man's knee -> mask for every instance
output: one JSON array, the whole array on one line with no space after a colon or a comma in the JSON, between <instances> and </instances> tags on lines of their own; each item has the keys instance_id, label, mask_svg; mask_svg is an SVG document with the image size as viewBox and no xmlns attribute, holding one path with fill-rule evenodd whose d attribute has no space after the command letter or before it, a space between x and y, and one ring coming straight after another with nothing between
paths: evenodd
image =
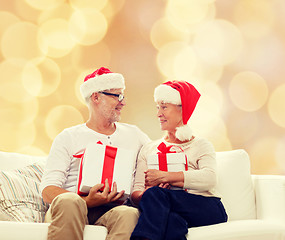
<instances>
[{"instance_id":1,"label":"man's knee","mask_svg":"<svg viewBox=\"0 0 285 240\"><path fill-rule=\"evenodd\" d=\"M123 205L121 206L116 207L112 209L111 208L112 213L112 217L114 217L121 221L121 220L130 221L137 221L137 220L139 216L139 210L136 208Z\"/></svg>"},{"instance_id":2,"label":"man's knee","mask_svg":"<svg viewBox=\"0 0 285 240\"><path fill-rule=\"evenodd\" d=\"M83 212L88 210L87 209L86 203L78 194L70 192L65 192L67 193L63 193L54 198L54 199L52 202L52 207L55 209L59 209L63 210L65 209L69 211L72 210L72 211L76 210L83 211Z\"/></svg>"}]
</instances>

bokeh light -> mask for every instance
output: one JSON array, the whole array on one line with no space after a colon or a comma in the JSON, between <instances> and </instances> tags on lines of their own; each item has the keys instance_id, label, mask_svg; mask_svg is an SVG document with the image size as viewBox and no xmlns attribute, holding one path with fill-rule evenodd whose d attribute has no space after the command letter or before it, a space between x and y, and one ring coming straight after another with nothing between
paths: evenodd
<instances>
[{"instance_id":1,"label":"bokeh light","mask_svg":"<svg viewBox=\"0 0 285 240\"><path fill-rule=\"evenodd\" d=\"M43 97L47 96L55 92L58 87L60 83L61 77L61 70L56 62L49 58L42 59L35 59L27 64L24 69L22 78L23 82L22 83L27 92L34 96ZM35 91L35 87L37 90Z\"/></svg>"},{"instance_id":2,"label":"bokeh light","mask_svg":"<svg viewBox=\"0 0 285 240\"><path fill-rule=\"evenodd\" d=\"M245 111L256 111L264 105L267 100L268 94L268 88L266 83L264 79L256 73L247 71L248 72L241 72L234 76L230 83L229 92L230 92L230 96L235 105L239 108Z\"/></svg>"},{"instance_id":3,"label":"bokeh light","mask_svg":"<svg viewBox=\"0 0 285 240\"><path fill-rule=\"evenodd\" d=\"M1 97L7 101L15 103L19 103L27 101L29 101L33 98L25 89L22 83L22 74L26 65L28 62L24 60L18 59L10 59L0 63L0 82L1 86L0 91Z\"/></svg>"},{"instance_id":4,"label":"bokeh light","mask_svg":"<svg viewBox=\"0 0 285 240\"><path fill-rule=\"evenodd\" d=\"M70 18L74 10L71 5L67 3L63 3L54 8L49 9L45 9L45 11L41 11L37 19L37 23L40 25L48 21L48 20L59 19L69 21Z\"/></svg>"},{"instance_id":5,"label":"bokeh light","mask_svg":"<svg viewBox=\"0 0 285 240\"><path fill-rule=\"evenodd\" d=\"M262 172L271 171L272 173L276 173L277 166L277 162L275 158L275 152L277 147L278 141L279 140L273 137L263 137L258 140L251 145L249 149L249 153L251 157L251 168L253 172Z\"/></svg>"},{"instance_id":6,"label":"bokeh light","mask_svg":"<svg viewBox=\"0 0 285 240\"><path fill-rule=\"evenodd\" d=\"M177 26L181 29L185 30L199 23L207 17L208 12L210 8L208 4L214 1L210 1L190 0L192 1L186 0L169 0L167 3L166 11L166 15L169 20L173 25Z\"/></svg>"},{"instance_id":7,"label":"bokeh light","mask_svg":"<svg viewBox=\"0 0 285 240\"><path fill-rule=\"evenodd\" d=\"M268 111L271 118L276 124L284 128L285 128L285 84L282 84L273 91L270 97L270 99L268 105Z\"/></svg>"},{"instance_id":8,"label":"bokeh light","mask_svg":"<svg viewBox=\"0 0 285 240\"><path fill-rule=\"evenodd\" d=\"M234 18L237 25L241 31L247 38L252 39L256 39L260 38L264 36L270 32L275 21L274 6L270 1L264 0L253 0L249 1L245 0L240 0L236 5L234 13Z\"/></svg>"},{"instance_id":9,"label":"bokeh light","mask_svg":"<svg viewBox=\"0 0 285 240\"><path fill-rule=\"evenodd\" d=\"M282 174L285 174L285 160L284 162L285 156L285 147L284 149L285 143L285 137L282 138L278 141L275 154L277 163L279 167L282 171Z\"/></svg>"},{"instance_id":10,"label":"bokeh light","mask_svg":"<svg viewBox=\"0 0 285 240\"><path fill-rule=\"evenodd\" d=\"M36 9L41 10L52 9L63 3L66 0L25 0L29 5Z\"/></svg>"},{"instance_id":11,"label":"bokeh light","mask_svg":"<svg viewBox=\"0 0 285 240\"><path fill-rule=\"evenodd\" d=\"M193 76L193 73L195 69L197 64L196 65L197 60L196 59L196 55L192 47L188 46L187 46L176 53L176 56L174 60L174 65L173 63L175 77L178 79L186 80L190 80Z\"/></svg>"},{"instance_id":12,"label":"bokeh light","mask_svg":"<svg viewBox=\"0 0 285 240\"><path fill-rule=\"evenodd\" d=\"M71 106L65 105L60 105L55 107L49 111L45 120L45 128L46 132L50 139L54 139L64 128L72 127L71 126L79 124L83 122L83 118L80 112L75 108Z\"/></svg>"},{"instance_id":13,"label":"bokeh light","mask_svg":"<svg viewBox=\"0 0 285 240\"><path fill-rule=\"evenodd\" d=\"M127 104L122 113L122 121L137 125L153 139L159 139L163 134L158 125L153 97L153 89L159 84L168 80L186 80L193 84L201 93L201 97L190 121L192 129L195 135L209 139L217 151L236 149L245 149L250 155L253 174L284 174L285 102L284 68L285 56L285 7L284 0L237 0L233 1L195 0L146 1L142 0L69 0L0 0L0 132L0 151L11 151L39 155L43 155L49 152L54 137L66 127L85 122L89 117L88 109L79 90L85 76L101 66L109 67L113 72L120 72L125 76Z\"/></svg>"},{"instance_id":14,"label":"bokeh light","mask_svg":"<svg viewBox=\"0 0 285 240\"><path fill-rule=\"evenodd\" d=\"M194 37L194 48L196 49L197 53L205 62L209 62L210 64L223 65L228 64L232 62L237 58L240 53L243 46L243 41L242 36L240 32L237 27L228 21L224 20L214 20L203 23L197 31L196 35Z\"/></svg>"},{"instance_id":15,"label":"bokeh light","mask_svg":"<svg viewBox=\"0 0 285 240\"><path fill-rule=\"evenodd\" d=\"M167 44L166 44L162 47L158 53L157 58L157 63L158 67L162 74L163 74L168 78L172 79L175 78L175 71L174 66L176 58L176 57L181 51L187 47L187 44L183 42L171 42Z\"/></svg>"},{"instance_id":16,"label":"bokeh light","mask_svg":"<svg viewBox=\"0 0 285 240\"><path fill-rule=\"evenodd\" d=\"M27 125L17 125L11 124L7 121L6 123L0 126L1 135L0 142L1 149L5 151L13 151L14 148L19 149L25 146L28 146L33 144L36 136L36 130L35 125L31 123Z\"/></svg>"},{"instance_id":17,"label":"bokeh light","mask_svg":"<svg viewBox=\"0 0 285 240\"><path fill-rule=\"evenodd\" d=\"M38 41L42 51L43 52L48 56L57 58L62 57L68 54L72 49L75 45L74 41L71 37L69 33L69 24L66 20L62 19L52 19L47 21L40 26L38 37Z\"/></svg>"},{"instance_id":18,"label":"bokeh light","mask_svg":"<svg viewBox=\"0 0 285 240\"><path fill-rule=\"evenodd\" d=\"M27 63L24 67L23 69L22 76L22 84L25 89L30 95L35 96L39 95L42 85L42 80L40 71L39 71L35 65L31 63Z\"/></svg>"},{"instance_id":19,"label":"bokeh light","mask_svg":"<svg viewBox=\"0 0 285 240\"><path fill-rule=\"evenodd\" d=\"M159 49L163 46L169 42L180 41L186 41L191 38L190 37L188 33L179 29L174 25L166 18L161 18L153 24L150 35L151 40L153 45L158 49Z\"/></svg>"},{"instance_id":20,"label":"bokeh light","mask_svg":"<svg viewBox=\"0 0 285 240\"><path fill-rule=\"evenodd\" d=\"M93 8L99 10L99 11L103 9L106 5L108 1L109 0L70 0L70 4L73 8L78 9L89 8Z\"/></svg>"},{"instance_id":21,"label":"bokeh light","mask_svg":"<svg viewBox=\"0 0 285 240\"><path fill-rule=\"evenodd\" d=\"M89 8L85 8L85 9L76 10L72 15L69 24L69 31L73 38L76 42L82 45L90 45L98 43L99 41L103 39L107 31L108 25L107 21L105 17L101 12L94 8L93 9ZM95 25L96 27L93 26Z\"/></svg>"},{"instance_id":22,"label":"bokeh light","mask_svg":"<svg viewBox=\"0 0 285 240\"><path fill-rule=\"evenodd\" d=\"M11 13L3 11L0 11L0 39L1 39L3 34L7 29L9 26L13 25L21 20L18 17Z\"/></svg>"},{"instance_id":23,"label":"bokeh light","mask_svg":"<svg viewBox=\"0 0 285 240\"><path fill-rule=\"evenodd\" d=\"M9 27L2 35L1 48L3 54L6 59L11 58L16 58L31 59L43 56L43 54L37 44L36 38L38 31L38 27L32 23L24 22L17 22Z\"/></svg>"},{"instance_id":24,"label":"bokeh light","mask_svg":"<svg viewBox=\"0 0 285 240\"><path fill-rule=\"evenodd\" d=\"M94 69L101 66L108 66L110 63L111 57L112 55L108 45L101 41L100 43L94 45L88 46L77 46L72 53L71 58L72 65L74 69L78 69L79 72L85 71L87 69ZM98 60L98 55L101 56Z\"/></svg>"}]
</instances>

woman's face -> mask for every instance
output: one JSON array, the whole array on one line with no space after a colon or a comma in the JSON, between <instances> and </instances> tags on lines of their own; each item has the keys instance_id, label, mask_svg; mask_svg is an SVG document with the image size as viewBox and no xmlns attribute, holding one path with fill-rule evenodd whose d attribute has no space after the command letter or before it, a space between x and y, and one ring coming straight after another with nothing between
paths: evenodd
<instances>
[{"instance_id":1,"label":"woman's face","mask_svg":"<svg viewBox=\"0 0 285 240\"><path fill-rule=\"evenodd\" d=\"M173 131L177 128L175 127L181 126L183 125L182 116L182 106L180 105L170 104L172 103L157 102L157 116L159 119L161 130Z\"/></svg>"}]
</instances>

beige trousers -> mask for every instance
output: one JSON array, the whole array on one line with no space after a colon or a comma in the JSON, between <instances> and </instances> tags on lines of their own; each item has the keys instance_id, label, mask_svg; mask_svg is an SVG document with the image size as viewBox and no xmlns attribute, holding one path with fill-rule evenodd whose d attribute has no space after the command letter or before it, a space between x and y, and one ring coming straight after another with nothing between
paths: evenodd
<instances>
[{"instance_id":1,"label":"beige trousers","mask_svg":"<svg viewBox=\"0 0 285 240\"><path fill-rule=\"evenodd\" d=\"M51 223L48 230L48 240L83 240L83 233L85 225L89 223L87 218L88 210L85 201L81 197L74 193L69 192L58 195L52 202L49 209L46 214L45 221ZM95 222L95 225L105 226L108 231L107 240L128 240L137 222L139 215L139 211L135 208L122 205L113 208L108 211Z\"/></svg>"}]
</instances>

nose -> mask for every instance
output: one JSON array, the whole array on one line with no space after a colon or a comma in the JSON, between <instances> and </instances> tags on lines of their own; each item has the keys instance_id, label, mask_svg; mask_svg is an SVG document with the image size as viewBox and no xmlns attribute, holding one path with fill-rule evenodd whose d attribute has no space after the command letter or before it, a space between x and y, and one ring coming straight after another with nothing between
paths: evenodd
<instances>
[{"instance_id":1,"label":"nose","mask_svg":"<svg viewBox=\"0 0 285 240\"><path fill-rule=\"evenodd\" d=\"M126 102L125 98L119 103L123 106L127 105L126 104Z\"/></svg>"},{"instance_id":2,"label":"nose","mask_svg":"<svg viewBox=\"0 0 285 240\"><path fill-rule=\"evenodd\" d=\"M160 108L157 110L157 116L159 119L162 115Z\"/></svg>"}]
</instances>

